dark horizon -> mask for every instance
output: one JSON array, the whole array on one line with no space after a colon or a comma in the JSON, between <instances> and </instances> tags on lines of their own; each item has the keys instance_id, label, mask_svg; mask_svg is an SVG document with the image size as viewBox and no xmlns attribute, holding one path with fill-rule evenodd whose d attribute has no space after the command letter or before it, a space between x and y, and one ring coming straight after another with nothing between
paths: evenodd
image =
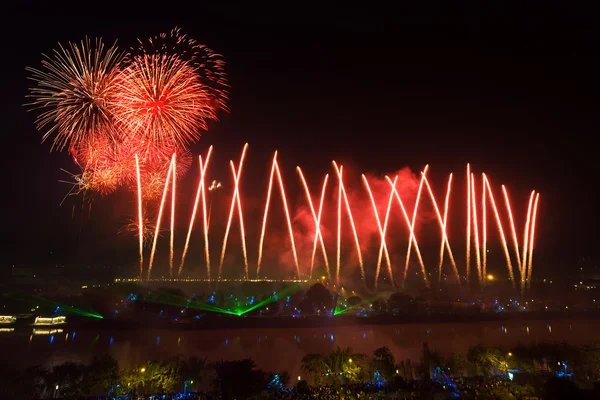
<instances>
[{"instance_id":1,"label":"dark horizon","mask_svg":"<svg viewBox=\"0 0 600 400\"><path fill-rule=\"evenodd\" d=\"M5 54L10 55L2 65L3 111L8 150L2 159L8 185L2 200L6 217L2 264L25 263L89 263L100 258L111 264L136 257L135 240L117 233L132 199L124 192L94 200L87 221L72 217L73 205L81 206L81 196L59 205L68 188L57 180L68 178L60 169L76 171L68 153L50 152L50 143L40 144L41 134L34 129L34 115L22 107L30 83L25 66L39 67L42 53L50 53L58 44L97 36L128 49L139 38L146 38L177 27L224 56L230 85L230 114L221 114L221 121L212 124L192 151L197 156L213 143L218 164L217 179L231 181L226 162L237 159L245 141L250 145L244 194L262 204L273 151L279 150L281 167L295 200L304 198L293 168L302 166L315 196L323 174L327 173L334 179L331 159L351 168L354 182L361 173L380 175L408 167L417 174L428 163L438 202L442 199L448 173L455 173L454 193L457 197L463 186L465 166L469 161L476 172L486 172L493 183L496 199L500 198L500 184L508 185L512 202L524 208L531 189L540 192L534 271L558 274L575 267L580 257L595 257L598 192L593 189L597 167L594 158L593 131L597 126L599 47L600 32L583 10L545 13L522 10L522 14L484 10L478 15L417 16L411 15L381 17L387 10L351 10L310 14L286 15L283 11L212 5L192 17L132 18L87 17L46 15L57 10L30 5L15 12L11 19L18 21L24 30L5 34ZM464 259L464 230L459 223L451 238L458 263ZM194 168L185 181L194 183L198 176ZM184 194L191 199L196 189L192 186ZM265 187L253 193L254 181ZM260 226L262 207L254 224ZM453 209L461 208L459 196ZM229 237L239 235L235 227Z\"/></svg>"}]
</instances>

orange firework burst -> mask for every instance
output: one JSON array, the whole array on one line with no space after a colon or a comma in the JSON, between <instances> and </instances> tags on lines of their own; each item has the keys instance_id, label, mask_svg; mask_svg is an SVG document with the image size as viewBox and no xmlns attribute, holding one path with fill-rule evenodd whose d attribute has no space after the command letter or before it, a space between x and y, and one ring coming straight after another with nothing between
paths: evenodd
<instances>
[{"instance_id":1,"label":"orange firework burst","mask_svg":"<svg viewBox=\"0 0 600 400\"><path fill-rule=\"evenodd\" d=\"M177 146L184 147L200 139L200 129L207 129L207 120L217 120L216 109L211 103L211 96L207 87L203 85L194 67L175 56L159 55L146 55L136 57L120 75L117 85L119 96L114 104L120 128L127 139L143 143L148 146L157 145Z\"/></svg>"},{"instance_id":2,"label":"orange firework burst","mask_svg":"<svg viewBox=\"0 0 600 400\"><path fill-rule=\"evenodd\" d=\"M32 75L31 79L37 82L37 87L31 88L29 97L34 101L28 105L35 109L43 110L36 119L38 129L47 129L43 136L43 142L55 133L53 147L62 150L66 147L75 147L90 136L107 135L114 138L116 134L113 123L113 114L111 106L116 96L116 84L119 73L119 65L123 58L123 53L119 51L115 45L106 48L101 39L96 39L94 44L87 38L78 44L70 42L67 48L59 44L59 49L54 51L52 56L46 56L42 62L43 69L26 68Z\"/></svg>"},{"instance_id":3,"label":"orange firework burst","mask_svg":"<svg viewBox=\"0 0 600 400\"><path fill-rule=\"evenodd\" d=\"M209 48L184 34L179 27L176 27L168 33L162 33L151 38L144 42L139 40L140 45L138 49L141 53L148 55L160 55L175 56L191 65L195 68L202 83L207 89L212 105L224 110L228 110L226 103L228 92L227 76L225 70L225 63L221 55L214 52Z\"/></svg>"},{"instance_id":4,"label":"orange firework burst","mask_svg":"<svg viewBox=\"0 0 600 400\"><path fill-rule=\"evenodd\" d=\"M142 244L147 245L151 243L154 235L155 226L148 218L144 218L142 226ZM126 225L122 228L120 232L127 232L132 234L139 238L140 232L140 226L139 222L137 218L133 219L130 219Z\"/></svg>"}]
</instances>

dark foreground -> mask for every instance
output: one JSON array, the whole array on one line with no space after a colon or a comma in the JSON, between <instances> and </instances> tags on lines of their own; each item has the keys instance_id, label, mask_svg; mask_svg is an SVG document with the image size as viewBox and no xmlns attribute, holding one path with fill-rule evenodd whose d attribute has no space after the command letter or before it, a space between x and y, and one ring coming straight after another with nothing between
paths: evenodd
<instances>
[{"instance_id":1,"label":"dark foreground","mask_svg":"<svg viewBox=\"0 0 600 400\"><path fill-rule=\"evenodd\" d=\"M285 372L268 372L258 369L251 359L211 362L201 358L191 357L152 361L122 369L116 360L106 355L94 358L88 365L67 362L50 368L36 367L18 370L7 364L0 372L0 398L15 399L199 399L211 400L222 399L282 400L305 399L527 399L600 399L600 345L573 346L562 343L521 345L510 349L473 346L465 354L458 353L445 357L423 343L420 361L398 360L387 347L380 347L370 355L353 352L350 348L338 348L328 354L314 353L305 355L300 362L304 377L291 377Z\"/></svg>"}]
</instances>

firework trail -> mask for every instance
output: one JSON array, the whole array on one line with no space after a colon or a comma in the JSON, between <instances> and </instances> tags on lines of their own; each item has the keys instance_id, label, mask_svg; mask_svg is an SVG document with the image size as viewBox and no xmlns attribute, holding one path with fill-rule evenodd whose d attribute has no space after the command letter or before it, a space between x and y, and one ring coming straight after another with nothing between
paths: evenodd
<instances>
[{"instance_id":1,"label":"firework trail","mask_svg":"<svg viewBox=\"0 0 600 400\"><path fill-rule=\"evenodd\" d=\"M143 206L142 201L141 180L140 175L139 160L137 154L135 157L136 163L137 189L138 214L139 236L139 249L140 277L142 277L143 271L143 251L144 233L144 229Z\"/></svg>"},{"instance_id":2,"label":"firework trail","mask_svg":"<svg viewBox=\"0 0 600 400\"><path fill-rule=\"evenodd\" d=\"M320 243L327 272L328 278L331 281L331 274L328 259L324 242L320 228L321 224L321 218L327 183L329 174L326 174L323 183L319 205L318 214L315 211L310 190L300 167L297 167L298 173L304 188L307 199L315 224L315 233L310 267L309 278L312 277L315 259L317 244Z\"/></svg>"},{"instance_id":3,"label":"firework trail","mask_svg":"<svg viewBox=\"0 0 600 400\"><path fill-rule=\"evenodd\" d=\"M224 237L223 242L218 271L218 277L221 278L224 259L227 246L227 241L236 205L239 207L240 227L242 238L242 244L246 266L246 274L248 269L247 258L245 250L245 242L243 230L243 220L241 207L239 206L240 202L238 201L239 191L239 181L241 176L244 160L248 146L247 142L243 148L237 172L237 174L232 160L230 163L234 180L234 192L231 203L229 216Z\"/></svg>"},{"instance_id":4,"label":"firework trail","mask_svg":"<svg viewBox=\"0 0 600 400\"><path fill-rule=\"evenodd\" d=\"M195 221L200 198L202 195L203 205L203 220L206 221L205 192L205 178L212 151L212 146L210 146L208 150L205 163L203 163L202 156L199 156L199 166L200 178L189 225L181 261L179 268L178 275L181 275L183 268L190 240L193 227ZM207 279L210 279L210 259L208 251L208 241L205 235L205 253L207 272ZM204 234L207 235L207 224L203 224L203 228Z\"/></svg>"},{"instance_id":5,"label":"firework trail","mask_svg":"<svg viewBox=\"0 0 600 400\"><path fill-rule=\"evenodd\" d=\"M375 288L377 288L379 274L380 272L380 268L383 256L384 247L384 241L386 236L389 219L392 204L394 197L394 191L398 178L397 174L393 182L392 187L390 191L390 195L387 206L386 211L384 222L382 230L382 242L380 245L376 270L375 281ZM394 285L391 268L391 262L389 262L388 266L390 277L392 280L392 284Z\"/></svg>"},{"instance_id":6,"label":"firework trail","mask_svg":"<svg viewBox=\"0 0 600 400\"><path fill-rule=\"evenodd\" d=\"M43 70L26 68L32 75L31 79L37 83L37 87L31 88L29 98L33 99L32 103L26 104L33 109L38 109L42 111L36 119L37 129L42 130L48 128L42 138L43 142L55 133L52 149L62 150L68 147L76 149L88 138L107 137L113 139L118 135L114 128L113 119L114 114L111 106L117 94L117 83L120 63L125 55L114 45L106 47L100 38L93 43L87 38L78 44L70 43L66 48L59 44L59 50L54 50L52 57L45 55L42 62Z\"/></svg>"},{"instance_id":7,"label":"firework trail","mask_svg":"<svg viewBox=\"0 0 600 400\"><path fill-rule=\"evenodd\" d=\"M532 265L533 253L535 234L535 227L537 212L538 203L539 197L539 193L536 193L531 220L530 230L529 247L529 256L527 272L526 277L526 281L527 285L526 288L530 288L531 284L532 274Z\"/></svg>"},{"instance_id":8,"label":"firework trail","mask_svg":"<svg viewBox=\"0 0 600 400\"><path fill-rule=\"evenodd\" d=\"M341 250L341 220L342 198L342 188L341 175L343 172L343 166L341 166L338 172L338 193L337 216L337 242L336 265L336 283L339 284L340 278L340 272Z\"/></svg>"},{"instance_id":9,"label":"firework trail","mask_svg":"<svg viewBox=\"0 0 600 400\"><path fill-rule=\"evenodd\" d=\"M409 230L409 243L413 243L418 259L419 263L424 274L424 279L428 285L427 277L425 271L425 267L419 247L414 232L411 228L411 220L409 216L398 192L394 184L390 178L386 175L386 179L391 186L395 197L400 206L402 212L407 226ZM403 286L406 279L406 269L405 267Z\"/></svg>"},{"instance_id":10,"label":"firework trail","mask_svg":"<svg viewBox=\"0 0 600 400\"><path fill-rule=\"evenodd\" d=\"M367 179L363 173L362 178L370 198L374 213L379 232L381 237L381 244L380 248L383 248L388 268L388 272L390 276L390 280L393 286L393 275L391 267L391 263L389 254L385 240L385 233L384 229L381 224L377 207L375 200ZM375 278L375 288L377 288L378 282L378 278L380 271L380 258L378 261ZM390 195L388 203L388 210L392 202L393 197L393 191L390 190ZM393 184L395 184L397 177L396 177Z\"/></svg>"},{"instance_id":11,"label":"firework trail","mask_svg":"<svg viewBox=\"0 0 600 400\"><path fill-rule=\"evenodd\" d=\"M244 225L243 212L239 190L239 187L238 189L236 201L238 212L238 216L240 224L241 246L244 260L245 270L245 276L247 280L249 277L249 268L247 252L246 243L246 238ZM233 162L234 161L230 161L231 172L237 187L239 185L240 179L239 174L236 174L235 166Z\"/></svg>"},{"instance_id":12,"label":"firework trail","mask_svg":"<svg viewBox=\"0 0 600 400\"><path fill-rule=\"evenodd\" d=\"M273 158L270 174L267 195L265 202L265 206L262 225L261 232L259 240L258 255L257 268L257 277L259 276L261 263L262 259L262 253L266 228L267 221L270 202L272 191L274 177L275 171L275 164L277 155L277 151L276 151Z\"/></svg>"},{"instance_id":13,"label":"firework trail","mask_svg":"<svg viewBox=\"0 0 600 400\"><path fill-rule=\"evenodd\" d=\"M269 207L271 199L273 185L275 174L277 176L283 207L286 218L295 265L298 277L300 277L300 272L298 259L290 216L285 193L283 182L277 161L277 151L275 151L272 163L266 200L262 227L259 242L257 269L257 277L259 276L262 259L264 239L266 231L266 226L268 218Z\"/></svg>"},{"instance_id":14,"label":"firework trail","mask_svg":"<svg viewBox=\"0 0 600 400\"><path fill-rule=\"evenodd\" d=\"M438 281L441 281L442 269L444 253L444 249L447 248L452 267L460 284L460 277L452 251L447 236L447 220L452 179L452 174L450 174L448 181L444 207L444 216L441 215L431 187L426 177L424 177L425 183L427 188L440 224L442 239L440 249L440 260L438 266Z\"/></svg>"},{"instance_id":15,"label":"firework trail","mask_svg":"<svg viewBox=\"0 0 600 400\"><path fill-rule=\"evenodd\" d=\"M279 184L284 210L286 217L289 234L293 253L294 260L296 268L298 280L300 277L300 271L297 252L296 249L294 236L289 209L287 203L285 191L283 181L279 167L276 158L275 161L275 172L276 172Z\"/></svg>"},{"instance_id":16,"label":"firework trail","mask_svg":"<svg viewBox=\"0 0 600 400\"><path fill-rule=\"evenodd\" d=\"M481 285L485 285L484 278L482 272L480 249L479 240L479 233L476 202L475 189L475 181L473 173L471 173L471 202L472 214L473 228L474 238L476 257L476 263L478 275L479 280Z\"/></svg>"},{"instance_id":17,"label":"firework trail","mask_svg":"<svg viewBox=\"0 0 600 400\"><path fill-rule=\"evenodd\" d=\"M421 194L428 166L427 164L422 172L422 176L420 182L415 201L415 205L413 210L413 214L409 229L411 237L414 237L414 232L420 199ZM409 241L407 252L405 265L404 272L404 281L406 281L407 272L410 260L411 250L413 241ZM423 264L422 266L422 270L425 282L429 286L428 278ZM416 238L415 240L415 246L416 244Z\"/></svg>"},{"instance_id":18,"label":"firework trail","mask_svg":"<svg viewBox=\"0 0 600 400\"><path fill-rule=\"evenodd\" d=\"M467 164L466 171L467 191L466 195L467 211L466 239L466 279L468 283L470 276L470 259L471 237L471 181L470 164Z\"/></svg>"},{"instance_id":19,"label":"firework trail","mask_svg":"<svg viewBox=\"0 0 600 400\"><path fill-rule=\"evenodd\" d=\"M521 292L523 293L526 285L528 264L527 263L529 234L530 230L531 218L533 201L535 197L535 191L532 191L530 195L526 220L524 232L524 239L522 260L521 271Z\"/></svg>"},{"instance_id":20,"label":"firework trail","mask_svg":"<svg viewBox=\"0 0 600 400\"><path fill-rule=\"evenodd\" d=\"M173 154L172 165L172 196L171 213L170 236L170 246L169 269L170 277L172 277L174 260L174 243L175 221L175 217L176 195L176 154Z\"/></svg>"},{"instance_id":21,"label":"firework trail","mask_svg":"<svg viewBox=\"0 0 600 400\"><path fill-rule=\"evenodd\" d=\"M509 198L506 188L503 184L502 189L504 195L505 203L509 219L515 252L519 271L522 269L521 263L519 246L518 239L516 232L515 224L514 222L512 210Z\"/></svg>"},{"instance_id":22,"label":"firework trail","mask_svg":"<svg viewBox=\"0 0 600 400\"><path fill-rule=\"evenodd\" d=\"M153 241L149 262L148 271L148 279L150 279L152 269L153 265L156 248L159 233L160 229L160 225L164 208L166 197L169 187L169 183L172 175L175 159L174 156L168 171L163 193L158 213L156 226Z\"/></svg>"},{"instance_id":23,"label":"firework trail","mask_svg":"<svg viewBox=\"0 0 600 400\"><path fill-rule=\"evenodd\" d=\"M482 275L484 278L484 282L486 282L487 272L487 223L486 200L486 195L485 176L483 173L482 178L482 193L481 197L482 209L482 216L481 214L482 222Z\"/></svg>"},{"instance_id":24,"label":"firework trail","mask_svg":"<svg viewBox=\"0 0 600 400\"><path fill-rule=\"evenodd\" d=\"M339 184L341 193L345 204L347 213L349 218L353 234L361 272L361 278L363 282L363 285L366 285L365 276L364 266L360 244L356 228L347 196L343 182L342 172L342 167L338 168L337 164L333 160L333 165L338 175ZM338 262L336 280L336 284L339 285L339 278L340 266ZM342 246L339 242L337 246Z\"/></svg>"},{"instance_id":25,"label":"firework trail","mask_svg":"<svg viewBox=\"0 0 600 400\"><path fill-rule=\"evenodd\" d=\"M513 268L508 247L501 220L497 208L493 194L491 186L487 177L484 173L483 175L484 183L484 187L486 188L496 221L499 233L502 243L506 261L509 275L509 279L514 288L516 286L514 277Z\"/></svg>"}]
</instances>

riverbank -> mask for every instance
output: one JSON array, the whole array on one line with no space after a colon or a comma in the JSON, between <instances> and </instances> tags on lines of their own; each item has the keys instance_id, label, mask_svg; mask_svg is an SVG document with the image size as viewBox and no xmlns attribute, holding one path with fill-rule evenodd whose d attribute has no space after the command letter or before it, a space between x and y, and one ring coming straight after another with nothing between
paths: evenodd
<instances>
[{"instance_id":1,"label":"riverbank","mask_svg":"<svg viewBox=\"0 0 600 400\"><path fill-rule=\"evenodd\" d=\"M372 315L365 317L353 315L292 317L288 316L239 316L211 313L207 313L198 318L161 318L141 315L130 318L105 318L101 319L72 316L67 317L67 324L54 326L54 328L85 329L111 329L126 330L150 328L176 330L223 330L254 329L259 328L274 329L287 328L291 329L308 328L319 328L370 325L436 324L477 323L511 321L570 320L600 320L600 312L509 312L511 313L453 314L420 314L416 315L404 314L395 315L389 314Z\"/></svg>"}]
</instances>

